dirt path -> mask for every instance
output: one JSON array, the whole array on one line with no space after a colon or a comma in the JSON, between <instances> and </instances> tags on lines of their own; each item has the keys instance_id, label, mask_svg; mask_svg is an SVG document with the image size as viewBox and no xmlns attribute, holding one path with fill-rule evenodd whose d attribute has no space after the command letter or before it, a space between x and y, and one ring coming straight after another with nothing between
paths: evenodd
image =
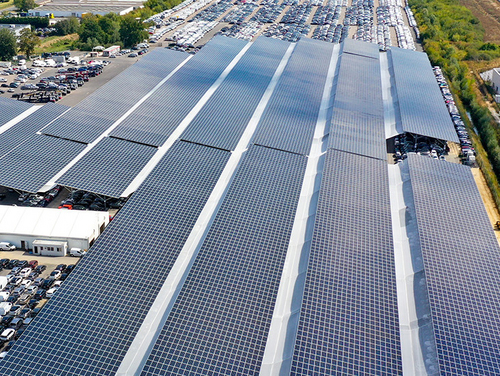
<instances>
[{"instance_id":1,"label":"dirt path","mask_svg":"<svg viewBox=\"0 0 500 376\"><path fill-rule=\"evenodd\" d=\"M493 200L493 198L485 180L483 174L479 168L472 168L471 170L482 198L484 204L489 218L493 228L496 221L500 220L500 214ZM500 231L494 231L494 232L498 241L500 245Z\"/></svg>"},{"instance_id":2,"label":"dirt path","mask_svg":"<svg viewBox=\"0 0 500 376\"><path fill-rule=\"evenodd\" d=\"M480 21L485 30L485 42L491 42L500 43L500 2L496 0L460 0L461 4L469 9Z\"/></svg>"}]
</instances>

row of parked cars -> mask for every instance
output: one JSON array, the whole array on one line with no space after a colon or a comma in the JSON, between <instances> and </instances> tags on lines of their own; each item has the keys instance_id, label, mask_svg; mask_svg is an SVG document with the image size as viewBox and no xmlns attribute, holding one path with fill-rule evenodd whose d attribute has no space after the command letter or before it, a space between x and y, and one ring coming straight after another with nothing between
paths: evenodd
<instances>
[{"instance_id":1,"label":"row of parked cars","mask_svg":"<svg viewBox=\"0 0 500 376\"><path fill-rule=\"evenodd\" d=\"M34 194L25 192L20 194L18 198L18 202L24 206L37 207L45 207L57 197L62 190L62 186L57 185L42 195L40 194Z\"/></svg>"},{"instance_id":2,"label":"row of parked cars","mask_svg":"<svg viewBox=\"0 0 500 376\"><path fill-rule=\"evenodd\" d=\"M86 210L105 211L109 209L121 209L126 202L125 198L116 199L112 198L105 199L93 193L87 192L81 190L77 190L72 192L67 199L62 201L59 207L60 209L79 210Z\"/></svg>"},{"instance_id":3,"label":"row of parked cars","mask_svg":"<svg viewBox=\"0 0 500 376\"><path fill-rule=\"evenodd\" d=\"M252 21L239 24L235 24L229 27L222 28L219 34L239 39L250 41L264 28L264 24L257 22Z\"/></svg>"},{"instance_id":4,"label":"row of parked cars","mask_svg":"<svg viewBox=\"0 0 500 376\"><path fill-rule=\"evenodd\" d=\"M454 124L460 143L462 154L468 163L475 164L475 150L472 145L472 142L470 138L464 122L461 117L450 90L447 82L439 66L434 66L433 69L435 76L440 88L451 118Z\"/></svg>"},{"instance_id":5,"label":"row of parked cars","mask_svg":"<svg viewBox=\"0 0 500 376\"><path fill-rule=\"evenodd\" d=\"M6 277L0 277L0 282L2 289L0 293L0 341L3 345L0 355L2 359L13 345L15 340L24 332L27 327L40 311L48 300L53 296L60 287L63 282L74 269L76 265L70 265L60 264L53 270L47 278L39 277L46 270L46 266L40 265L37 260L28 261L24 260L18 260L0 259L0 270L4 268L10 270Z\"/></svg>"},{"instance_id":6,"label":"row of parked cars","mask_svg":"<svg viewBox=\"0 0 500 376\"><path fill-rule=\"evenodd\" d=\"M436 159L445 160L445 156L449 151L447 145L439 140L424 136L407 133L395 137L394 145L395 147L394 159L396 163L400 163L407 158L407 153L414 153Z\"/></svg>"}]
</instances>

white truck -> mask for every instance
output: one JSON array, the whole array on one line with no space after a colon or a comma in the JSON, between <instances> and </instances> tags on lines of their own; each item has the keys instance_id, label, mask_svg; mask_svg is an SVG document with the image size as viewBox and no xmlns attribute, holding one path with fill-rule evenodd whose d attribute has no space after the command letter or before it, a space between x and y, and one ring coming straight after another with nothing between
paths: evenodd
<instances>
[{"instance_id":1,"label":"white truck","mask_svg":"<svg viewBox=\"0 0 500 376\"><path fill-rule=\"evenodd\" d=\"M6 276L0 276L0 290L2 290L7 286L8 282L8 280Z\"/></svg>"},{"instance_id":2,"label":"white truck","mask_svg":"<svg viewBox=\"0 0 500 376\"><path fill-rule=\"evenodd\" d=\"M69 253L71 257L72 256L77 257L81 257L85 255L87 252L79 248L71 248Z\"/></svg>"}]
</instances>

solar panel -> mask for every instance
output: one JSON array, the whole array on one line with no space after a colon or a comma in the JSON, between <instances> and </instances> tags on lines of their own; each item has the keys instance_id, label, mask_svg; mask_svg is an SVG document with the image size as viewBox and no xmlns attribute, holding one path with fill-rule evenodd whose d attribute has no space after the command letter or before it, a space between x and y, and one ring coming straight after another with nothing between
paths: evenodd
<instances>
[{"instance_id":1,"label":"solar panel","mask_svg":"<svg viewBox=\"0 0 500 376\"><path fill-rule=\"evenodd\" d=\"M363 56L343 53L341 56L334 90L335 96L330 128L329 147L385 160L387 156L385 136L385 127L383 115L383 99L381 93L381 85L380 64L378 59L374 59ZM362 42L361 47L368 43Z\"/></svg>"},{"instance_id":2,"label":"solar panel","mask_svg":"<svg viewBox=\"0 0 500 376\"><path fill-rule=\"evenodd\" d=\"M345 151L357 154L385 160L387 159L387 154L384 127L384 117L345 110L334 109L331 124L329 142L329 148Z\"/></svg>"},{"instance_id":3,"label":"solar panel","mask_svg":"<svg viewBox=\"0 0 500 376\"><path fill-rule=\"evenodd\" d=\"M63 175L57 181L58 184L107 196L118 198L147 163L158 149L152 147L113 138L106 137L94 147L81 159Z\"/></svg>"},{"instance_id":4,"label":"solar panel","mask_svg":"<svg viewBox=\"0 0 500 376\"><path fill-rule=\"evenodd\" d=\"M156 92L116 128L111 132L111 136L149 145L156 146L161 146L221 74L229 64L247 43L236 39L221 37L216 37L191 59Z\"/></svg>"},{"instance_id":5,"label":"solar panel","mask_svg":"<svg viewBox=\"0 0 500 376\"><path fill-rule=\"evenodd\" d=\"M439 366L441 375L496 375L500 367L500 298L498 291L500 284L500 250L482 200L469 167L437 160L431 158L409 154L408 163L424 266Z\"/></svg>"},{"instance_id":6,"label":"solar panel","mask_svg":"<svg viewBox=\"0 0 500 376\"><path fill-rule=\"evenodd\" d=\"M180 142L173 145L141 186L132 196L56 294L0 363L0 375L32 375L35 371L37 376L72 375L93 376L114 375L118 367L192 229L230 155L228 152L189 143Z\"/></svg>"},{"instance_id":7,"label":"solar panel","mask_svg":"<svg viewBox=\"0 0 500 376\"><path fill-rule=\"evenodd\" d=\"M13 119L25 111L33 105L24 102L15 100L3 97L0 97L0 126L4 124Z\"/></svg>"},{"instance_id":8,"label":"solar panel","mask_svg":"<svg viewBox=\"0 0 500 376\"><path fill-rule=\"evenodd\" d=\"M19 145L7 154L0 158L0 185L11 188L34 193L44 186L49 180L73 159L76 155L82 151L85 146L84 144L42 135L35 135Z\"/></svg>"},{"instance_id":9,"label":"solar panel","mask_svg":"<svg viewBox=\"0 0 500 376\"><path fill-rule=\"evenodd\" d=\"M327 74L334 45L332 44L305 38L302 38L297 44L292 55L264 112L253 139L253 143L306 155L309 151L317 121L318 115Z\"/></svg>"},{"instance_id":10,"label":"solar panel","mask_svg":"<svg viewBox=\"0 0 500 376\"><path fill-rule=\"evenodd\" d=\"M358 55L367 57L375 59L379 59L379 48L378 44L366 42L354 39L346 38L342 44L342 52L344 53Z\"/></svg>"},{"instance_id":11,"label":"solar panel","mask_svg":"<svg viewBox=\"0 0 500 376\"><path fill-rule=\"evenodd\" d=\"M291 371L292 375L325 375L334 373L340 375L402 375L396 289L396 282L388 182L387 162L334 150L328 150L324 167L302 303Z\"/></svg>"},{"instance_id":12,"label":"solar panel","mask_svg":"<svg viewBox=\"0 0 500 376\"><path fill-rule=\"evenodd\" d=\"M396 48L391 48L389 55L392 61L398 101L401 114L402 127L404 131L444 140L459 142L458 138L433 72L426 53Z\"/></svg>"},{"instance_id":13,"label":"solar panel","mask_svg":"<svg viewBox=\"0 0 500 376\"><path fill-rule=\"evenodd\" d=\"M350 54L342 54L335 94L334 108L379 116L383 116L383 102L381 86L381 81L380 64L379 60L369 58Z\"/></svg>"},{"instance_id":14,"label":"solar panel","mask_svg":"<svg viewBox=\"0 0 500 376\"><path fill-rule=\"evenodd\" d=\"M255 375L259 372L275 302L306 165L306 158L299 155L262 147L252 146L241 164L209 232L156 343L144 367L142 375L188 374L193 375L221 374Z\"/></svg>"},{"instance_id":15,"label":"solar panel","mask_svg":"<svg viewBox=\"0 0 500 376\"><path fill-rule=\"evenodd\" d=\"M18 145L30 137L34 136L36 132L69 109L69 107L57 104L47 103L39 109L34 112L8 129L4 132L0 134L0 156L4 155Z\"/></svg>"},{"instance_id":16,"label":"solar panel","mask_svg":"<svg viewBox=\"0 0 500 376\"><path fill-rule=\"evenodd\" d=\"M155 49L144 56L137 62L80 102L70 111L42 131L45 134L86 143L92 142L113 124L190 55L166 49Z\"/></svg>"},{"instance_id":17,"label":"solar panel","mask_svg":"<svg viewBox=\"0 0 500 376\"><path fill-rule=\"evenodd\" d=\"M259 37L229 74L222 84L194 119L180 138L189 141L212 146L228 150L234 150L239 140L254 112L272 77L288 47L289 43L269 38Z\"/></svg>"}]
</instances>

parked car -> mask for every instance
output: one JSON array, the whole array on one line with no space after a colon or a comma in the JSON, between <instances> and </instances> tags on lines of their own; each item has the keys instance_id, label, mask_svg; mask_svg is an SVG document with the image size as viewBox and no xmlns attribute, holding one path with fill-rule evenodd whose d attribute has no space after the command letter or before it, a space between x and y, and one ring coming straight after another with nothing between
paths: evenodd
<instances>
[{"instance_id":1,"label":"parked car","mask_svg":"<svg viewBox=\"0 0 500 376\"><path fill-rule=\"evenodd\" d=\"M9 329L5 329L0 335L0 341L5 342L9 341L14 338L15 334L16 334L16 330L12 328L7 328Z\"/></svg>"}]
</instances>

